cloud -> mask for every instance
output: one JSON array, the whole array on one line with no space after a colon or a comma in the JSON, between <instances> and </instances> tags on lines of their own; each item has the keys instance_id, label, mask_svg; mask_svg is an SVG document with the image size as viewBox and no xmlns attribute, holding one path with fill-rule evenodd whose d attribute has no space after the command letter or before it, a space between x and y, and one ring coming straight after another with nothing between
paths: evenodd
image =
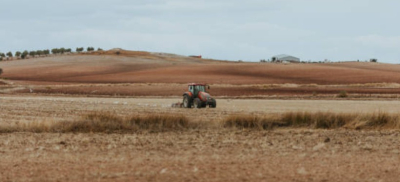
<instances>
[{"instance_id":1,"label":"cloud","mask_svg":"<svg viewBox=\"0 0 400 182\"><path fill-rule=\"evenodd\" d=\"M354 59L363 59L372 56L393 62L400 58L399 48L400 27L394 23L400 14L397 9L400 5L400 1L390 0L386 1L362 0L347 1L343 0L250 0L246 1L236 0L200 0L196 1L176 0L139 0L135 1L119 0L110 1L106 0L73 0L65 1L43 0L3 0L0 9L0 23L2 27L0 31L0 51L5 52L27 49L32 50L56 47L69 47L92 46L106 48L120 47L130 49L176 53L185 55L194 54L202 54L207 57L219 59L244 60L252 60L267 59L273 55L283 53L292 54L307 60L322 60L326 58L333 60Z\"/></svg>"}]
</instances>

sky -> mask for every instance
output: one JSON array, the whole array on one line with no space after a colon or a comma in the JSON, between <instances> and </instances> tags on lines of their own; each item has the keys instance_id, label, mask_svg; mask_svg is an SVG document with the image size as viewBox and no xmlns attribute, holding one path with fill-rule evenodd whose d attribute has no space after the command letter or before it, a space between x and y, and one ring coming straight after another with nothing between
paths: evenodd
<instances>
[{"instance_id":1,"label":"sky","mask_svg":"<svg viewBox=\"0 0 400 182\"><path fill-rule=\"evenodd\" d=\"M0 13L0 52L49 49L60 47L71 48L91 46L104 49L121 48L129 50L137 50L172 53L183 55L201 55L207 58L227 60L259 61L261 59L270 59L273 55L284 54L293 55L305 61L319 61L327 59L333 61L368 60L372 58L377 58L379 62L394 63L400 63L400 24L398 24L400 1L394 0L237 0L103 0L1 0Z\"/></svg>"}]
</instances>

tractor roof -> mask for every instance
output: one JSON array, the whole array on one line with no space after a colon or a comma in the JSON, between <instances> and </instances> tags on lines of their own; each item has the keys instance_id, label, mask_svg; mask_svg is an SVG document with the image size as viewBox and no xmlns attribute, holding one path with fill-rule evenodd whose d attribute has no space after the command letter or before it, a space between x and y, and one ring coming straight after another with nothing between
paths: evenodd
<instances>
[{"instance_id":1,"label":"tractor roof","mask_svg":"<svg viewBox=\"0 0 400 182\"><path fill-rule=\"evenodd\" d=\"M206 84L202 83L189 83L188 86L206 86Z\"/></svg>"}]
</instances>

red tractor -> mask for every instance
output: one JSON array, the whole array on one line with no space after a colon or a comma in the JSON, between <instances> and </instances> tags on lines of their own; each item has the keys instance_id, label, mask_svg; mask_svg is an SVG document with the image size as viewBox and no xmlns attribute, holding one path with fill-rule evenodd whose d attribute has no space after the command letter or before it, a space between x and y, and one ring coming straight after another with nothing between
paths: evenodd
<instances>
[{"instance_id":1,"label":"red tractor","mask_svg":"<svg viewBox=\"0 0 400 182\"><path fill-rule=\"evenodd\" d=\"M204 84L194 83L190 83L192 84L188 84L188 91L183 94L183 107L186 108L190 108L194 105L194 108L202 108L208 106L211 108L216 108L216 100L210 96L210 94L206 92L206 86L209 90L210 88L208 85Z\"/></svg>"}]
</instances>

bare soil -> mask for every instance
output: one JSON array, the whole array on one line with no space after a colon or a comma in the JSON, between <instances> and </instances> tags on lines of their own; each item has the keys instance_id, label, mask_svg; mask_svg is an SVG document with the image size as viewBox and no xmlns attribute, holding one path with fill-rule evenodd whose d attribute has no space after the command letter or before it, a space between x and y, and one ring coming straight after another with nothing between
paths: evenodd
<instances>
[{"instance_id":1,"label":"bare soil","mask_svg":"<svg viewBox=\"0 0 400 182\"><path fill-rule=\"evenodd\" d=\"M330 86L312 85L314 86L293 84L288 88L286 84L266 85L235 85L213 84L208 92L213 96L222 97L229 97L233 98L238 97L254 97L258 96L263 97L300 97L305 98L309 97L316 99L323 97L328 98L326 97L334 98L342 91L346 91L350 97L375 98L381 97L398 98L400 97L400 87L362 87L357 87L346 85ZM15 93L33 93L48 94L52 95L57 94L70 95L115 96L175 96L173 97L181 96L187 89L187 84L180 84L152 83L132 84L128 83L124 84L70 84L66 85L50 84L25 86L27 85L13 86L23 88L14 92Z\"/></svg>"},{"instance_id":2,"label":"bare soil","mask_svg":"<svg viewBox=\"0 0 400 182\"><path fill-rule=\"evenodd\" d=\"M22 60L0 64L4 70L4 77L14 80L21 80L82 83L175 83L206 82L212 84L283 84L287 83L304 84L341 84L380 83L384 82L389 83L399 83L400 78L399 73L400 65L393 65L374 63L342 63L320 64L288 64L290 65L267 63L237 63L214 61L193 60L188 58L187 62L178 62L163 60L142 60L139 58L119 57L109 56L102 57L98 56L71 56L59 58L50 57L33 60ZM64 61L57 61L61 59Z\"/></svg>"},{"instance_id":3,"label":"bare soil","mask_svg":"<svg viewBox=\"0 0 400 182\"><path fill-rule=\"evenodd\" d=\"M287 64L265 63L243 63L193 58L169 54L119 50L111 50L83 54L63 55L0 62L0 66L4 71L2 77L7 79L0 82L0 87L7 87L11 86L16 89L8 89L5 93L32 93L32 89L35 93L56 94L89 95L105 95L110 96L114 95L131 96L179 96L186 87L185 83L198 82L212 84L214 96L229 96L233 97L242 96L291 96L295 95L302 96L332 96L337 94L341 91L346 91L350 94L367 95L364 97L371 97L371 95L400 95L400 65L358 62L319 64Z\"/></svg>"}]
</instances>

